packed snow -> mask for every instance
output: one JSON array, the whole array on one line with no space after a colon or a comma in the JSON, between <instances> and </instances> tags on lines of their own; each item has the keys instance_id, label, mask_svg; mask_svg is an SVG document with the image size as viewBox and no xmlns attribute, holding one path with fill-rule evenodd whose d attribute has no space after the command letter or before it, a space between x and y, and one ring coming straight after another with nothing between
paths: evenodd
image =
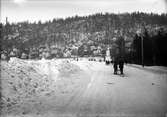
<instances>
[{"instance_id":1,"label":"packed snow","mask_svg":"<svg viewBox=\"0 0 167 117\"><path fill-rule=\"evenodd\" d=\"M12 107L17 105L21 105L27 101L36 99L36 98L40 97L54 94L58 92L63 92L64 90L68 90L68 86L72 85L73 82L70 76L70 75L74 75L82 71L79 67L79 66L75 65L70 61L72 60L44 60L46 59L38 60L23 60L16 58L11 58L9 62L2 61L1 64L1 85L2 91L1 89L2 99L1 105L3 108L3 112L5 113L9 111ZM56 84L57 80L58 81L60 82Z\"/></svg>"},{"instance_id":2,"label":"packed snow","mask_svg":"<svg viewBox=\"0 0 167 117\"><path fill-rule=\"evenodd\" d=\"M125 75L113 75L113 68L112 64L106 65L105 62L99 61L89 61L89 59L83 58L79 58L79 62L72 59L33 60L24 60L16 58L11 58L9 62L1 61L1 105L0 103L2 117L60 117L64 116L71 117L85 117L87 114L100 116L104 114L120 116L123 114L136 117L144 115L148 117L161 117L165 115L167 107L166 98L167 100L167 76L166 67L161 67L157 66L149 67L145 66L144 68L138 65L125 65L124 70Z\"/></svg>"}]
</instances>

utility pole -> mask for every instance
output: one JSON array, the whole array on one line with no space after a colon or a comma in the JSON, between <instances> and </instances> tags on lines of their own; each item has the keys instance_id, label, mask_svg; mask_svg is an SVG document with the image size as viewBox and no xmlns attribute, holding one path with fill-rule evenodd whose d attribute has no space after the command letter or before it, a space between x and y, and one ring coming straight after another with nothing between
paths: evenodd
<instances>
[{"instance_id":1,"label":"utility pole","mask_svg":"<svg viewBox=\"0 0 167 117\"><path fill-rule=\"evenodd\" d=\"M9 31L8 28L8 24L7 26L8 22L8 17L6 17L6 22L5 26L6 32L6 36L8 36Z\"/></svg>"},{"instance_id":2,"label":"utility pole","mask_svg":"<svg viewBox=\"0 0 167 117\"><path fill-rule=\"evenodd\" d=\"M8 22L8 17L6 17L6 25Z\"/></svg>"},{"instance_id":3,"label":"utility pole","mask_svg":"<svg viewBox=\"0 0 167 117\"><path fill-rule=\"evenodd\" d=\"M142 40L141 44L142 48L141 46L142 56L142 67L144 67L144 41L143 34L141 34L141 42ZM143 22L142 27L142 29L143 27L145 31L145 27ZM142 33L143 33L143 32L142 31Z\"/></svg>"},{"instance_id":4,"label":"utility pole","mask_svg":"<svg viewBox=\"0 0 167 117\"><path fill-rule=\"evenodd\" d=\"M144 67L144 47L143 44L144 46L143 40L144 42L143 37L143 35L141 35L141 50L142 62L142 67Z\"/></svg>"},{"instance_id":5,"label":"utility pole","mask_svg":"<svg viewBox=\"0 0 167 117\"><path fill-rule=\"evenodd\" d=\"M141 30L141 29L137 31L138 36L142 37L141 38L141 57L142 67L144 67L144 44L143 40L144 42L143 35L140 33L142 33Z\"/></svg>"},{"instance_id":6,"label":"utility pole","mask_svg":"<svg viewBox=\"0 0 167 117\"><path fill-rule=\"evenodd\" d=\"M6 18L5 31L5 35L8 39L8 32L9 34L7 23L8 25L8 17L6 17ZM10 51L9 47L7 50L7 53L11 52Z\"/></svg>"}]
</instances>

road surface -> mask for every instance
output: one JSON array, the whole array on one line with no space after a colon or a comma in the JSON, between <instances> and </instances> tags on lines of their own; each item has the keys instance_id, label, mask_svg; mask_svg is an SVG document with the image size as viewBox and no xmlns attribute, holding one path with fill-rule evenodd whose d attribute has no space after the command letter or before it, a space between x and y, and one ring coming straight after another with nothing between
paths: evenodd
<instances>
[{"instance_id":1,"label":"road surface","mask_svg":"<svg viewBox=\"0 0 167 117\"><path fill-rule=\"evenodd\" d=\"M80 67L85 73L80 74L81 76L78 75L77 77L82 77L77 81L80 83L80 87L76 87L73 92L69 93L65 93L62 95L57 96L58 94L51 95L50 97L44 99L40 98L42 104L34 106L34 110L38 110L35 112L29 112L28 115L34 116L45 117L43 116L50 117L59 117L57 116L64 117L68 116L71 117L130 117L166 117L167 111L167 73L165 72L161 73L144 70L133 67L129 65L125 65L124 71L125 75L123 76L113 74L113 69L112 65L106 65L102 62L98 62L72 61L72 62Z\"/></svg>"},{"instance_id":2,"label":"road surface","mask_svg":"<svg viewBox=\"0 0 167 117\"><path fill-rule=\"evenodd\" d=\"M167 79L167 74L155 74L151 72L144 71L130 66L125 66L125 73L124 77L117 75L113 75L113 69L111 65L107 66L103 63L93 63L91 67L86 71L90 73L90 78L85 88L78 93L78 94L70 103L65 109L66 111L70 113L72 112L76 114L84 117L85 115L90 116L146 116L151 116L149 117L158 116L165 116L165 112L167 112Z\"/></svg>"}]
</instances>

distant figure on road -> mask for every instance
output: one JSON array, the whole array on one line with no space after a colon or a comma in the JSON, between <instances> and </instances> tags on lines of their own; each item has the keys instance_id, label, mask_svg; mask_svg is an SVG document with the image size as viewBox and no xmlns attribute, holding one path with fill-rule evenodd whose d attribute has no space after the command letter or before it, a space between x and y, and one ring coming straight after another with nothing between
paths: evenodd
<instances>
[{"instance_id":1,"label":"distant figure on road","mask_svg":"<svg viewBox=\"0 0 167 117\"><path fill-rule=\"evenodd\" d=\"M107 65L110 64L111 61L110 50L108 47L106 51L105 61Z\"/></svg>"},{"instance_id":2,"label":"distant figure on road","mask_svg":"<svg viewBox=\"0 0 167 117\"><path fill-rule=\"evenodd\" d=\"M116 59L114 59L114 65L113 63L114 70L114 74L117 74L118 66L118 60Z\"/></svg>"},{"instance_id":3,"label":"distant figure on road","mask_svg":"<svg viewBox=\"0 0 167 117\"><path fill-rule=\"evenodd\" d=\"M124 61L123 57L120 57L119 60L119 66L121 74L123 74L124 62Z\"/></svg>"}]
</instances>

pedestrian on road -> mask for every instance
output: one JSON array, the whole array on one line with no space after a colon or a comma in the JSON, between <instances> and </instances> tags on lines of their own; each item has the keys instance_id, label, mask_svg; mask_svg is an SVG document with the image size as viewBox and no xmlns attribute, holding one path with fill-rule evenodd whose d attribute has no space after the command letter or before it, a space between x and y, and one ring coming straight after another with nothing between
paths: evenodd
<instances>
[{"instance_id":1,"label":"pedestrian on road","mask_svg":"<svg viewBox=\"0 0 167 117\"><path fill-rule=\"evenodd\" d=\"M114 70L114 74L117 74L118 66L118 60L116 59L114 59L114 62L113 66Z\"/></svg>"},{"instance_id":2,"label":"pedestrian on road","mask_svg":"<svg viewBox=\"0 0 167 117\"><path fill-rule=\"evenodd\" d=\"M124 62L124 61L123 57L120 57L119 60L119 67L121 74L123 74Z\"/></svg>"}]
</instances>

